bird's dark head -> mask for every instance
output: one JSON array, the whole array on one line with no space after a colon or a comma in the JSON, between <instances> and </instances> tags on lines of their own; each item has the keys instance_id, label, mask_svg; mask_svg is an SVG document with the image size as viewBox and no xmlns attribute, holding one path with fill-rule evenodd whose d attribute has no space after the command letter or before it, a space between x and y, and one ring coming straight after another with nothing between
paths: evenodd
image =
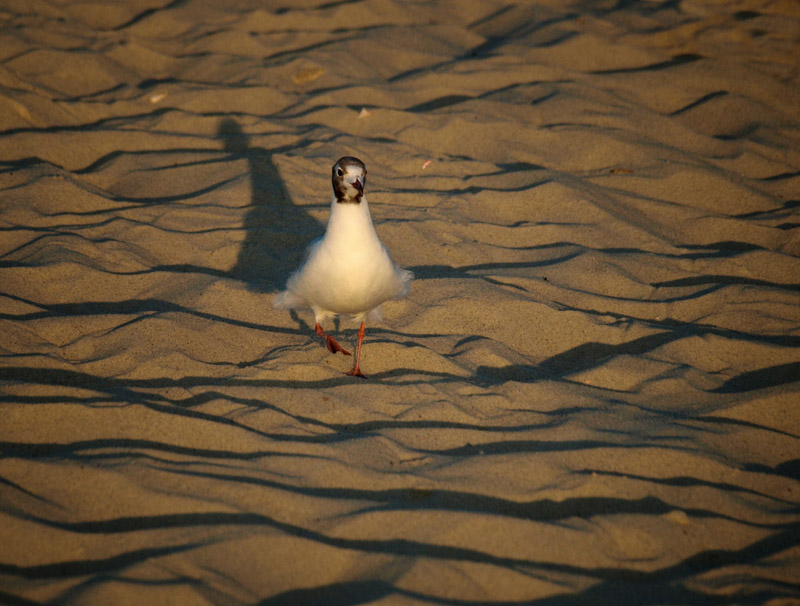
<instances>
[{"instance_id":1,"label":"bird's dark head","mask_svg":"<svg viewBox=\"0 0 800 606\"><path fill-rule=\"evenodd\" d=\"M337 203L353 203L357 204L361 202L363 197L365 188L367 171L363 162L356 157L346 156L339 159L334 165L332 169L332 184Z\"/></svg>"}]
</instances>

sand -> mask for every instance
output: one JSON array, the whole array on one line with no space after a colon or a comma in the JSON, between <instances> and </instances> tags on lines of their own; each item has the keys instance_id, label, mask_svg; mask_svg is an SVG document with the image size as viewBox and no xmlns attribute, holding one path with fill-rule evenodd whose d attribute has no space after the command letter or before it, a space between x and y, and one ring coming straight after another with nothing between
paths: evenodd
<instances>
[{"instance_id":1,"label":"sand","mask_svg":"<svg viewBox=\"0 0 800 606\"><path fill-rule=\"evenodd\" d=\"M0 604L329 604L799 604L800 570L800 9L794 1L486 2L136 0L132 2L9 0L0 14ZM312 314L274 311L269 303L328 220L331 164L342 155L356 155L369 167L368 195L376 229L397 262L417 275L408 298L385 304L385 323L367 327L362 366L368 381L345 376L352 359L329 354L314 333ZM352 348L356 327L344 320L326 328Z\"/></svg>"}]
</instances>

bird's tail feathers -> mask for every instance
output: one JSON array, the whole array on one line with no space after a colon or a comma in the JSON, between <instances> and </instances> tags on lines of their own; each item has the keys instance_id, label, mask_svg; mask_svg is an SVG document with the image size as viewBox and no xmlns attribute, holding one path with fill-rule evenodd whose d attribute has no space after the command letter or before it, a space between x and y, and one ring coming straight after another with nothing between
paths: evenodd
<instances>
[{"instance_id":1,"label":"bird's tail feathers","mask_svg":"<svg viewBox=\"0 0 800 606\"><path fill-rule=\"evenodd\" d=\"M399 269L398 273L403 283L404 287L401 293L397 298L405 297L410 291L410 282L414 279L414 275L412 271L404 269Z\"/></svg>"},{"instance_id":2,"label":"bird's tail feathers","mask_svg":"<svg viewBox=\"0 0 800 606\"><path fill-rule=\"evenodd\" d=\"M272 308L280 310L292 309L299 306L302 302L288 290L279 293L272 299Z\"/></svg>"},{"instance_id":3,"label":"bird's tail feathers","mask_svg":"<svg viewBox=\"0 0 800 606\"><path fill-rule=\"evenodd\" d=\"M384 321L381 306L379 306L369 311L365 316L364 320L370 324L376 323L380 323Z\"/></svg>"}]
</instances>

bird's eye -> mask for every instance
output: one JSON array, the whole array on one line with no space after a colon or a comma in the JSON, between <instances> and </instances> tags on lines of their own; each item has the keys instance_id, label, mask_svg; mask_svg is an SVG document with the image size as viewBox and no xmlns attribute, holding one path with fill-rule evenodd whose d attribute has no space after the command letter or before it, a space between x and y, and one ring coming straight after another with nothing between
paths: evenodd
<instances>
[{"instance_id":1,"label":"bird's eye","mask_svg":"<svg viewBox=\"0 0 800 606\"><path fill-rule=\"evenodd\" d=\"M337 171L337 175L340 177L344 176L343 175L343 173L342 169L338 169Z\"/></svg>"}]
</instances>

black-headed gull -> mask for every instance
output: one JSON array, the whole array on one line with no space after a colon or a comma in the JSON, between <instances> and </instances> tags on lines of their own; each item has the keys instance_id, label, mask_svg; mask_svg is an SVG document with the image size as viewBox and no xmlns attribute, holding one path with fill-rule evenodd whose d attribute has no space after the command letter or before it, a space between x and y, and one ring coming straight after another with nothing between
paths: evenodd
<instances>
[{"instance_id":1,"label":"black-headed gull","mask_svg":"<svg viewBox=\"0 0 800 606\"><path fill-rule=\"evenodd\" d=\"M278 309L309 308L313 311L316 323L316 334L324 339L330 352L351 355L322 329L321 323L335 316L344 315L361 322L354 367L346 374L364 377L360 369L360 358L366 320L377 320L381 318L380 305L387 300L401 298L408 294L413 274L396 266L375 231L364 192L367 172L362 160L347 156L339 159L334 165L332 171L333 194L330 215L324 236L312 242L307 249L305 259L300 267L287 281L286 290L277 295L272 305Z\"/></svg>"}]
</instances>

